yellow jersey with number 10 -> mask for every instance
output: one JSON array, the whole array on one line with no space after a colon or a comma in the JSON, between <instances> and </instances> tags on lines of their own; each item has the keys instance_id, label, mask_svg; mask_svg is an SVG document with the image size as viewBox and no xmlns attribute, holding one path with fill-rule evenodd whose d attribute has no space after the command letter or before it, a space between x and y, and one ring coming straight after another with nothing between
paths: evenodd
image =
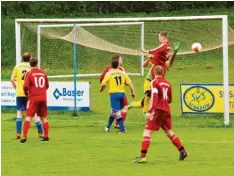
<instances>
[{"instance_id":1,"label":"yellow jersey with number 10","mask_svg":"<svg viewBox=\"0 0 234 176\"><path fill-rule=\"evenodd\" d=\"M15 66L14 70L13 70L11 78L16 80L16 96L19 97L25 96L23 89L25 75L29 70L30 72L31 66L30 68L29 62L23 62Z\"/></svg>"},{"instance_id":2,"label":"yellow jersey with number 10","mask_svg":"<svg viewBox=\"0 0 234 176\"><path fill-rule=\"evenodd\" d=\"M125 72L118 69L114 69L110 71L105 75L105 76L102 82L103 85L107 85L108 82L110 84L108 84L109 86L109 93L120 93L125 92L125 85L127 85L131 84L131 81L127 74Z\"/></svg>"}]
</instances>

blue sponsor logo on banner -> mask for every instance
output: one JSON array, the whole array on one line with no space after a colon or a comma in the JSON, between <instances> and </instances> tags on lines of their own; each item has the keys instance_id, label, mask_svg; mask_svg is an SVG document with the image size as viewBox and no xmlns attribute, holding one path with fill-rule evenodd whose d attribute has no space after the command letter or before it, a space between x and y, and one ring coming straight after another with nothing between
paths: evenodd
<instances>
[{"instance_id":1,"label":"blue sponsor logo on banner","mask_svg":"<svg viewBox=\"0 0 234 176\"><path fill-rule=\"evenodd\" d=\"M75 95L80 97L84 96L84 91L82 90L78 90L75 94L75 91L73 90L69 90L66 88L62 88L62 91L61 91L57 88L56 88L53 93L54 96L57 101L61 96L66 97L66 96L71 97L75 96Z\"/></svg>"}]
</instances>

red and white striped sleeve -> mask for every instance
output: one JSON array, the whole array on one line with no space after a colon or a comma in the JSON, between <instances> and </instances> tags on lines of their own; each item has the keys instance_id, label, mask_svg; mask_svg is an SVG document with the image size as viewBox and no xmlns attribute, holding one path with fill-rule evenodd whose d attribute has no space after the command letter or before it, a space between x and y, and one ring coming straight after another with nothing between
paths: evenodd
<instances>
[{"instance_id":1,"label":"red and white striped sleeve","mask_svg":"<svg viewBox=\"0 0 234 176\"><path fill-rule=\"evenodd\" d=\"M156 82L156 80L153 80L151 83L151 93L150 106L148 112L150 113L154 110L157 105L158 99L158 90Z\"/></svg>"}]
</instances>

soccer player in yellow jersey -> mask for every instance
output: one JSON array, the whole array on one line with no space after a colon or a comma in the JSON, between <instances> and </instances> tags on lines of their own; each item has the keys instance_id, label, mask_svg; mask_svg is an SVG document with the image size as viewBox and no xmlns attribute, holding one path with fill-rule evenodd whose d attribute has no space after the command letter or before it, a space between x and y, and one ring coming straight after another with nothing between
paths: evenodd
<instances>
[{"instance_id":1,"label":"soccer player in yellow jersey","mask_svg":"<svg viewBox=\"0 0 234 176\"><path fill-rule=\"evenodd\" d=\"M23 87L24 83L24 79L27 72L30 71L31 68L29 64L29 61L31 57L31 54L27 52L23 54L21 63L15 66L11 76L11 80L10 80L13 86L16 90L16 106L17 110L16 127L16 139L20 139L22 128L22 121L23 111L26 110L27 100L27 98L24 93ZM41 137L43 136L43 132L40 118L36 116L35 116L34 120L35 120L39 135Z\"/></svg>"},{"instance_id":2,"label":"soccer player in yellow jersey","mask_svg":"<svg viewBox=\"0 0 234 176\"><path fill-rule=\"evenodd\" d=\"M121 109L122 109L124 105L125 89L125 85L127 85L130 89L132 98L135 98L135 94L133 86L130 79L126 73L125 72L118 69L119 65L119 61L118 60L114 60L113 62L112 60L112 66L113 70L109 71L105 76L101 84L100 92L102 92L105 88L108 83L109 88L110 100L112 110L110 115L109 118L107 126L105 127L105 131L108 132L113 122L115 117L117 117L117 120L120 128L119 133L123 133L125 132L125 128L123 119L121 115Z\"/></svg>"}]
</instances>

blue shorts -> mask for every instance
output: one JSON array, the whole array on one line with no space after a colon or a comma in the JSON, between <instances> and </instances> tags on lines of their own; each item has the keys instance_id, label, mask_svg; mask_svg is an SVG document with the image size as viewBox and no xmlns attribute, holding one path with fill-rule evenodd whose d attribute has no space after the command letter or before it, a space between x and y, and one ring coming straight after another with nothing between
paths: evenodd
<instances>
[{"instance_id":1,"label":"blue shorts","mask_svg":"<svg viewBox=\"0 0 234 176\"><path fill-rule=\"evenodd\" d=\"M111 93L110 95L110 99L112 111L120 111L124 106L124 100L125 94L123 93Z\"/></svg>"},{"instance_id":2,"label":"blue shorts","mask_svg":"<svg viewBox=\"0 0 234 176\"><path fill-rule=\"evenodd\" d=\"M28 98L26 97L16 97L16 107L18 111L22 111L26 110L27 102Z\"/></svg>"}]
</instances>

